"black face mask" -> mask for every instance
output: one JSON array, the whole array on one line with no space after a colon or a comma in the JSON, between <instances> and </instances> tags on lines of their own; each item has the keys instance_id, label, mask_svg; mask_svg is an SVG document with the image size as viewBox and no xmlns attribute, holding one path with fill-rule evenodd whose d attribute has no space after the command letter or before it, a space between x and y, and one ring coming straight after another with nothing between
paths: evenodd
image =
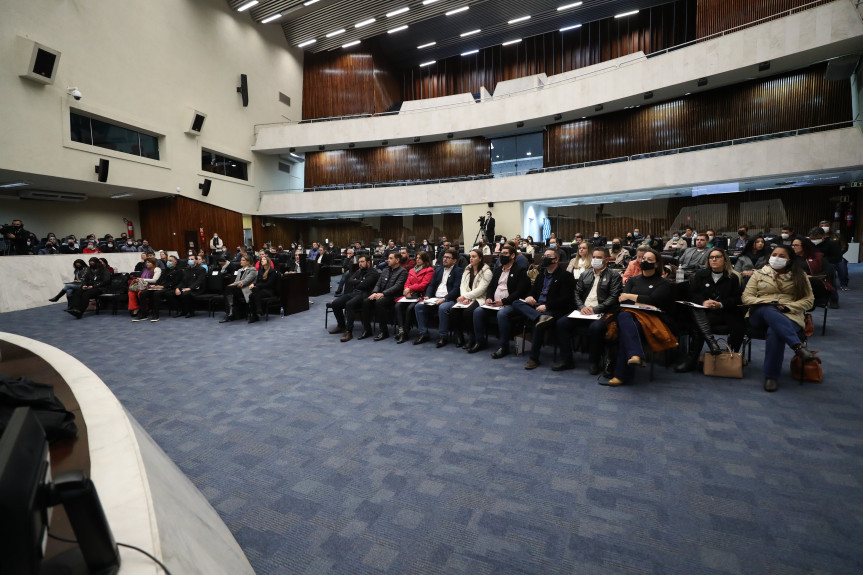
<instances>
[{"instance_id":1,"label":"black face mask","mask_svg":"<svg viewBox=\"0 0 863 575\"><path fill-rule=\"evenodd\" d=\"M542 260L542 267L545 268L549 267L549 266L553 265L554 261L553 258L544 257Z\"/></svg>"},{"instance_id":2,"label":"black face mask","mask_svg":"<svg viewBox=\"0 0 863 575\"><path fill-rule=\"evenodd\" d=\"M612 248L616 250L620 248L621 246L621 244L617 243L613 243L612 246Z\"/></svg>"},{"instance_id":3,"label":"black face mask","mask_svg":"<svg viewBox=\"0 0 863 575\"><path fill-rule=\"evenodd\" d=\"M742 237L746 235L746 232L741 230L741 231L738 232L738 235Z\"/></svg>"},{"instance_id":4,"label":"black face mask","mask_svg":"<svg viewBox=\"0 0 863 575\"><path fill-rule=\"evenodd\" d=\"M655 262L646 262L646 261L641 263L641 270L644 271L648 271L653 270L657 267L656 266Z\"/></svg>"},{"instance_id":5,"label":"black face mask","mask_svg":"<svg viewBox=\"0 0 863 575\"><path fill-rule=\"evenodd\" d=\"M97 269L97 264L90 264L89 267L93 270Z\"/></svg>"},{"instance_id":6,"label":"black face mask","mask_svg":"<svg viewBox=\"0 0 863 575\"><path fill-rule=\"evenodd\" d=\"M499 259L501 265L508 265L512 260L511 256L505 255L501 255Z\"/></svg>"}]
</instances>

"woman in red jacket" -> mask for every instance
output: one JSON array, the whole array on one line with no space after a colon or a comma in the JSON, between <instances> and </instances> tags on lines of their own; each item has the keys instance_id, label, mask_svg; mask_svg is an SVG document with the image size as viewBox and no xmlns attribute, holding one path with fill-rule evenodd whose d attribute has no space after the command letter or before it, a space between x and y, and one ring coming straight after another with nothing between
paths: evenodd
<instances>
[{"instance_id":1,"label":"woman in red jacket","mask_svg":"<svg viewBox=\"0 0 863 575\"><path fill-rule=\"evenodd\" d=\"M433 277L433 269L428 252L418 252L416 266L409 270L408 278L405 284L404 293L404 299L416 300L422 298ZM399 299L396 304L395 311L398 328L398 333L395 339L398 344L404 343L408 338L410 329L409 324L410 319L414 317L414 310L416 302L406 302Z\"/></svg>"}]
</instances>

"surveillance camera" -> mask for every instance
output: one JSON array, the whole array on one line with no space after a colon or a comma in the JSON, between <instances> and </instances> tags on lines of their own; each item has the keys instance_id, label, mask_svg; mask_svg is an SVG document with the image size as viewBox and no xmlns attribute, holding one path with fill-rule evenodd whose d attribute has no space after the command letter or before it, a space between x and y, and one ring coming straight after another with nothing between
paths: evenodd
<instances>
[{"instance_id":1,"label":"surveillance camera","mask_svg":"<svg viewBox=\"0 0 863 575\"><path fill-rule=\"evenodd\" d=\"M83 97L82 93L80 91L77 87L70 87L66 90L68 95L72 96L76 101L80 101Z\"/></svg>"}]
</instances>

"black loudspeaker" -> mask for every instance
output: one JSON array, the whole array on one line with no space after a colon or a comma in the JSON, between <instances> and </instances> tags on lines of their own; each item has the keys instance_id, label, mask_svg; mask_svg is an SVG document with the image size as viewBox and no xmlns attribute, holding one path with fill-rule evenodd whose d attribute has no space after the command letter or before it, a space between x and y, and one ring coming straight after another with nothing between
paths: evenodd
<instances>
[{"instance_id":1,"label":"black loudspeaker","mask_svg":"<svg viewBox=\"0 0 863 575\"><path fill-rule=\"evenodd\" d=\"M237 88L237 92L242 95L242 99L243 107L248 107L248 89L247 74L240 74L240 81L241 85Z\"/></svg>"},{"instance_id":2,"label":"black loudspeaker","mask_svg":"<svg viewBox=\"0 0 863 575\"><path fill-rule=\"evenodd\" d=\"M98 181L103 183L108 181L108 177L109 169L109 161L106 159L100 159L99 164L95 167L95 171L98 176Z\"/></svg>"},{"instance_id":3,"label":"black loudspeaker","mask_svg":"<svg viewBox=\"0 0 863 575\"><path fill-rule=\"evenodd\" d=\"M209 195L211 184L211 180L209 179L205 179L203 183L199 184L199 189L201 189L202 195L203 196L205 197Z\"/></svg>"}]
</instances>

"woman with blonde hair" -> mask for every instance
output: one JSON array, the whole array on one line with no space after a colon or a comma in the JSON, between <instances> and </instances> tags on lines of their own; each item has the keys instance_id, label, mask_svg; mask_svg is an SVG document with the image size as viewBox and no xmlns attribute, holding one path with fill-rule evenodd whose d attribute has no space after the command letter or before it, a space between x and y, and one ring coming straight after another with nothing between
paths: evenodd
<instances>
[{"instance_id":1,"label":"woman with blonde hair","mask_svg":"<svg viewBox=\"0 0 863 575\"><path fill-rule=\"evenodd\" d=\"M487 288L492 276L492 269L483 262L482 253L474 248L470 253L469 266L463 271L460 289L460 294L455 302L445 302L439 306L439 332L444 333L456 333L456 346L470 349L475 343L471 318L474 310L478 305L477 300L485 295ZM463 333L463 326L465 322L469 331L469 339L466 346ZM468 321L463 321L466 315Z\"/></svg>"},{"instance_id":2,"label":"woman with blonde hair","mask_svg":"<svg viewBox=\"0 0 863 575\"><path fill-rule=\"evenodd\" d=\"M578 280L583 272L592 269L591 264L592 255L591 252L591 248L587 242L582 242L577 245L577 251L571 258L567 267L566 271L573 274L574 278Z\"/></svg>"}]
</instances>

